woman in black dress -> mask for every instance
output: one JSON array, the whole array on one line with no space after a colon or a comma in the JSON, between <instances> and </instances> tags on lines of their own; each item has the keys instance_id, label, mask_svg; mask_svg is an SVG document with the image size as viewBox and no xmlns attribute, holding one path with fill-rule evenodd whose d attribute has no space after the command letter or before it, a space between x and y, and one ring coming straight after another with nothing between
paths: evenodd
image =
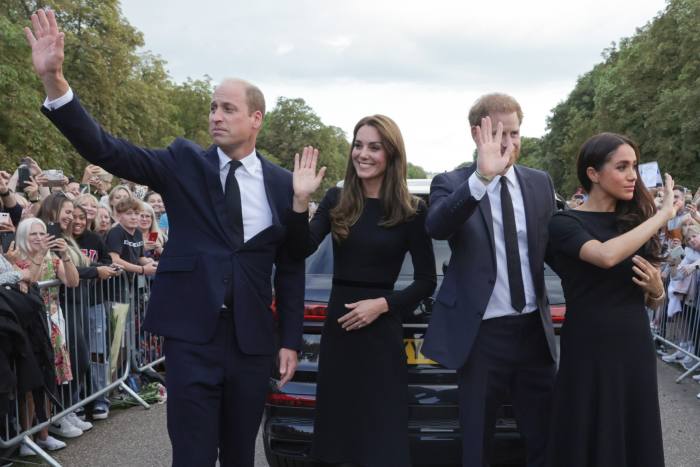
<instances>
[{"instance_id":1,"label":"woman in black dress","mask_svg":"<svg viewBox=\"0 0 700 467\"><path fill-rule=\"evenodd\" d=\"M333 285L322 335L317 386L317 400L312 453L315 458L326 463L348 463L369 467L410 467L408 437L407 367L403 343L401 312L412 308L433 292L436 284L435 264L431 241L424 228L426 205L409 194L406 182L407 164L402 136L396 124L388 117L375 115L361 119L354 129L353 140L343 188L329 188L310 223L306 217L309 197L318 186L325 169L315 172L317 154L306 153L295 161L294 184L295 190L294 209L298 214L289 229L294 246L291 255L298 258L310 255L329 232L333 238L334 266ZM414 270L414 281L405 290L393 291L394 285L407 252L411 254Z\"/></svg>"},{"instance_id":2,"label":"woman in black dress","mask_svg":"<svg viewBox=\"0 0 700 467\"><path fill-rule=\"evenodd\" d=\"M561 333L561 359L555 387L548 464L553 467L656 467L664 465L663 449L656 378L656 361L645 303L657 303L665 297L659 271L652 263L658 262L660 251L657 233L674 214L673 199L673 180L666 174L664 204L658 212L637 171L639 152L633 141L619 135L604 132L591 138L582 146L577 163L578 179L590 197L577 209L556 213L550 222L549 263L561 278L567 306L567 317Z\"/></svg>"}]
</instances>

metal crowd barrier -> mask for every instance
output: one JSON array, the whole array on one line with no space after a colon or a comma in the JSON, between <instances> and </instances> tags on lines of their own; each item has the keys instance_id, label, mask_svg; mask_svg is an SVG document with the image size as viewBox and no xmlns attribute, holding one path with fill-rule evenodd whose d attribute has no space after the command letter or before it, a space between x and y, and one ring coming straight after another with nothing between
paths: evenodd
<instances>
[{"instance_id":1,"label":"metal crowd barrier","mask_svg":"<svg viewBox=\"0 0 700 467\"><path fill-rule=\"evenodd\" d=\"M679 274L666 280L666 300L656 310L652 310L652 327L654 339L663 344L667 351L662 357L667 363L680 363L685 371L676 379L677 384L700 368L700 274L697 270L684 280Z\"/></svg>"},{"instance_id":2,"label":"metal crowd barrier","mask_svg":"<svg viewBox=\"0 0 700 467\"><path fill-rule=\"evenodd\" d=\"M127 384L131 374L149 371L156 375L152 368L164 361L162 339L144 331L142 325L149 296L151 279L143 276L124 273L117 277L107 280L82 280L77 288L65 288L58 280L39 282L39 292L44 302L44 315L36 319L45 321L47 333L54 333L50 340L54 359L52 363L57 371L57 391L49 395L45 389L21 394L16 387L6 408L7 414L3 416L0 407L0 451L24 443L51 466L61 466L51 456L35 443L32 437L63 417L93 402L108 404L108 397L114 391L124 391L146 409L151 407ZM12 370L17 381L18 370L14 364ZM45 332L41 339L50 339Z\"/></svg>"}]
</instances>

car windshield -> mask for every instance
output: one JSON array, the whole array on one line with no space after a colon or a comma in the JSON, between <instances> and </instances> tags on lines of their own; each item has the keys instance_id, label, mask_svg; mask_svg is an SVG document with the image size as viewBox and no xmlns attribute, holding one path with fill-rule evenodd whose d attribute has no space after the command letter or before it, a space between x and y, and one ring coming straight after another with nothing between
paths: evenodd
<instances>
[{"instance_id":1,"label":"car windshield","mask_svg":"<svg viewBox=\"0 0 700 467\"><path fill-rule=\"evenodd\" d=\"M333 274L333 254L331 237L329 234L322 242L316 252L306 259L306 274ZM447 266L451 253L447 240L433 240L433 246L435 254L436 266L436 271L438 275L443 275L443 265ZM404 275L413 276L413 267L410 252L405 258L400 271L400 275Z\"/></svg>"}]
</instances>

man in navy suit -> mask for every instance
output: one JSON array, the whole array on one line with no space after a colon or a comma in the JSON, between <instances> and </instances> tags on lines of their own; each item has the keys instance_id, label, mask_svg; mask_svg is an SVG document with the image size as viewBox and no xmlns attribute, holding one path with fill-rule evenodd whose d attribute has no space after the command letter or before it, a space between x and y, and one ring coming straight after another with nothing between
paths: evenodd
<instances>
[{"instance_id":1,"label":"man in navy suit","mask_svg":"<svg viewBox=\"0 0 700 467\"><path fill-rule=\"evenodd\" d=\"M544 282L544 262L549 220L555 208L553 183L547 173L516 165L520 149L521 107L512 97L501 94L489 94L481 97L470 110L469 119L473 138L477 144L478 156L476 163L435 177L431 185L430 206L425 226L432 238L449 240L452 254L441 288L437 296L423 348L424 355L458 371L460 419L463 439L463 465L470 467L489 465L497 410L508 396L512 400L518 425L526 443L528 467L544 465L550 398L555 370L556 347Z\"/></svg>"},{"instance_id":2,"label":"man in navy suit","mask_svg":"<svg viewBox=\"0 0 700 467\"><path fill-rule=\"evenodd\" d=\"M265 111L263 94L254 86L242 80L226 80L216 88L211 103L209 126L214 145L206 151L187 139L177 139L166 149L153 150L141 148L107 134L79 103L62 74L63 38L52 12L38 11L32 18L32 30L25 28L36 72L43 82L47 97L43 111L83 157L116 175L148 186L161 194L168 207L170 239L160 260L149 303L145 328L166 337L168 400L168 428L173 450L173 466L213 466L218 458L222 466L253 466L255 440L266 396L276 348L281 347L278 354L281 386L293 376L301 343L303 319L304 263L287 259L283 246L286 239L285 217L291 208L293 190L291 173L265 160L255 150L256 139ZM274 268L277 322L271 310L273 264Z\"/></svg>"}]
</instances>

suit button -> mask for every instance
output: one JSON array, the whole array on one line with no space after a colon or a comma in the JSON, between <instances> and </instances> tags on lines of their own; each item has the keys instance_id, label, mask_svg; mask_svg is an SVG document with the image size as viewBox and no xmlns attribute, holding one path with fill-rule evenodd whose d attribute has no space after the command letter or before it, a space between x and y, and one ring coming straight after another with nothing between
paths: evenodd
<instances>
[{"instance_id":1,"label":"suit button","mask_svg":"<svg viewBox=\"0 0 700 467\"><path fill-rule=\"evenodd\" d=\"M229 283L229 279L228 278L224 278L223 281L223 283L227 284Z\"/></svg>"}]
</instances>

